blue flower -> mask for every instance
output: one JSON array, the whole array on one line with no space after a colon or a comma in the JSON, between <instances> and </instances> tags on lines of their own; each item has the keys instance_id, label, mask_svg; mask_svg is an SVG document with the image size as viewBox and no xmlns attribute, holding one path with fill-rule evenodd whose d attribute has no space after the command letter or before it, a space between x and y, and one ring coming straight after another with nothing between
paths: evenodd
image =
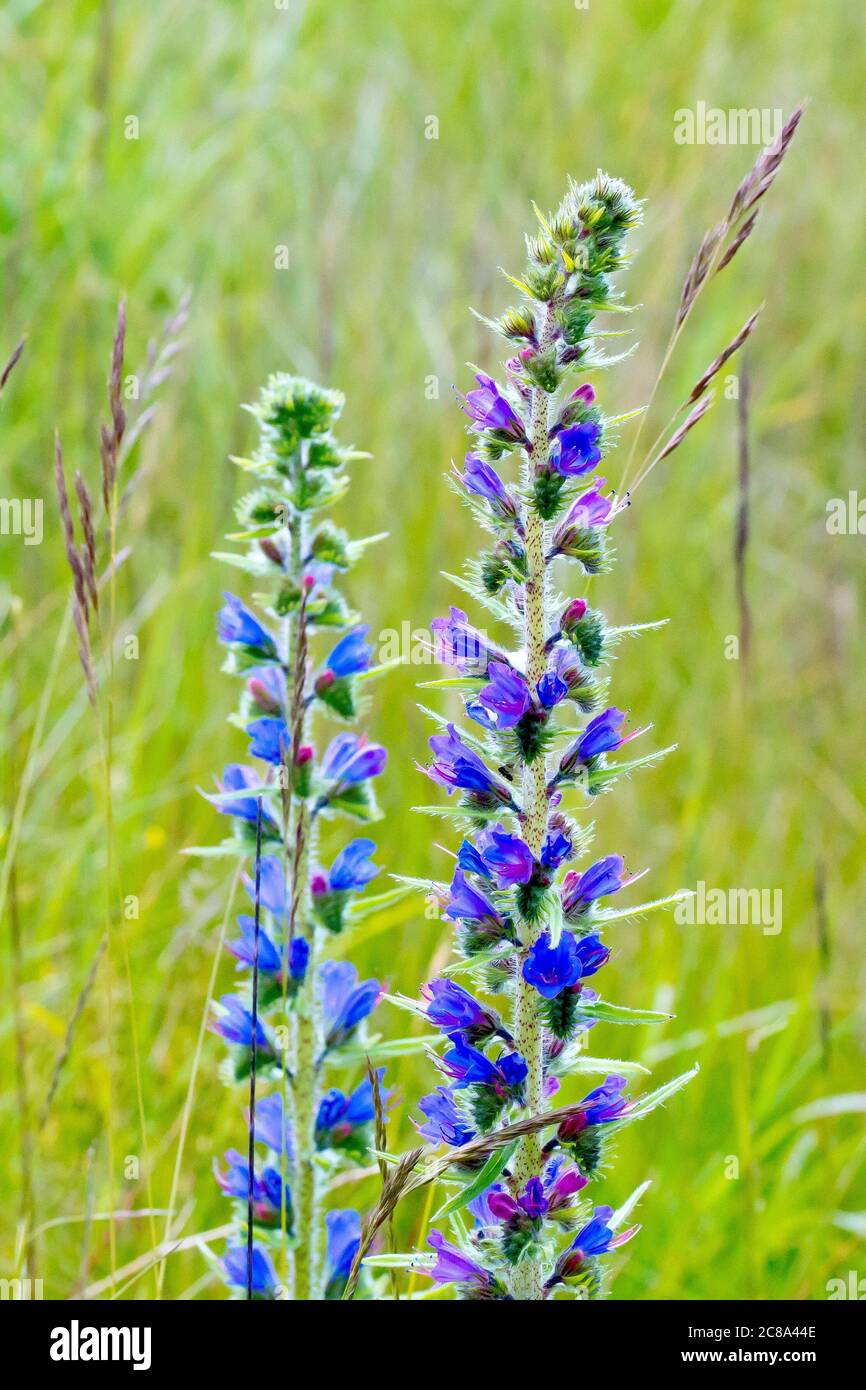
<instances>
[{"instance_id":1,"label":"blue flower","mask_svg":"<svg viewBox=\"0 0 866 1390\"><path fill-rule=\"evenodd\" d=\"M545 998L553 999L564 989L595 973L608 958L609 950L601 944L597 936L587 936L579 941L571 931L563 930L556 946L551 945L550 934L546 931L541 934L530 949L523 966L523 978Z\"/></svg>"},{"instance_id":2,"label":"blue flower","mask_svg":"<svg viewBox=\"0 0 866 1390\"><path fill-rule=\"evenodd\" d=\"M260 1297L274 1297L280 1288L274 1268L269 1255L261 1245L254 1244L252 1248L251 1269L251 1290L254 1295ZM228 1284L243 1290L247 1289L248 1273L248 1254L246 1246L234 1246L227 1249L222 1260L222 1265Z\"/></svg>"},{"instance_id":3,"label":"blue flower","mask_svg":"<svg viewBox=\"0 0 866 1390\"><path fill-rule=\"evenodd\" d=\"M248 669L245 673L247 678L247 690L251 698L262 712L268 714L285 716L287 708L287 681L284 669L276 664Z\"/></svg>"},{"instance_id":4,"label":"blue flower","mask_svg":"<svg viewBox=\"0 0 866 1390\"><path fill-rule=\"evenodd\" d=\"M327 1243L326 1248L327 1276L326 1298L333 1299L341 1296L347 1282L361 1239L361 1221L357 1212L348 1209L328 1211L326 1218Z\"/></svg>"},{"instance_id":5,"label":"blue flower","mask_svg":"<svg viewBox=\"0 0 866 1390\"><path fill-rule=\"evenodd\" d=\"M362 889L378 874L379 868L371 862L371 857L375 852L377 847L373 840L365 838L357 838L348 843L333 861L328 877L328 886L332 892L345 892Z\"/></svg>"},{"instance_id":6,"label":"blue flower","mask_svg":"<svg viewBox=\"0 0 866 1390\"><path fill-rule=\"evenodd\" d=\"M448 918L488 924L502 925L502 919L497 910L487 897L470 884L460 868L455 870L450 888L450 897L443 913Z\"/></svg>"},{"instance_id":7,"label":"blue flower","mask_svg":"<svg viewBox=\"0 0 866 1390\"><path fill-rule=\"evenodd\" d=\"M565 681L554 672L548 672L541 678L536 687L539 700L543 708L550 710L568 696L569 688Z\"/></svg>"},{"instance_id":8,"label":"blue flower","mask_svg":"<svg viewBox=\"0 0 866 1390\"><path fill-rule=\"evenodd\" d=\"M253 1173L252 1192L254 1220L266 1225L273 1225L281 1220L283 1192L281 1173L273 1167L265 1167L260 1174ZM215 1163L215 1177L225 1195L247 1202L249 1198L250 1173L248 1160L235 1150L229 1150L225 1156L229 1168L223 1173ZM291 1193L286 1187L286 1204L287 1218L291 1209Z\"/></svg>"},{"instance_id":9,"label":"blue flower","mask_svg":"<svg viewBox=\"0 0 866 1390\"><path fill-rule=\"evenodd\" d=\"M302 982L305 977L310 953L309 943L303 937L295 936L290 943L289 952L289 977L297 983Z\"/></svg>"},{"instance_id":10,"label":"blue flower","mask_svg":"<svg viewBox=\"0 0 866 1390\"><path fill-rule=\"evenodd\" d=\"M379 745L367 743L365 738L349 732L342 732L331 741L322 760L322 773L326 779L338 785L353 785L378 775L383 771L387 760L387 751Z\"/></svg>"},{"instance_id":11,"label":"blue flower","mask_svg":"<svg viewBox=\"0 0 866 1390\"><path fill-rule=\"evenodd\" d=\"M248 789L257 793L267 792L270 788L262 785L260 777L254 769L240 765L229 765L224 768L220 791L216 794L206 794L206 799L210 801L220 813L230 815L255 824L258 816L258 807L257 796L235 797L227 794L239 792ZM268 808L266 800L263 799L262 806L263 821L275 825L274 817Z\"/></svg>"},{"instance_id":12,"label":"blue flower","mask_svg":"<svg viewBox=\"0 0 866 1390\"><path fill-rule=\"evenodd\" d=\"M465 395L463 408L472 421L474 428L481 431L490 430L512 442L529 443L523 422L513 409L492 378L482 373L475 373L478 388Z\"/></svg>"},{"instance_id":13,"label":"blue flower","mask_svg":"<svg viewBox=\"0 0 866 1390\"><path fill-rule=\"evenodd\" d=\"M566 751L561 761L558 776L570 774L579 763L586 764L604 753L616 750L623 745L647 731L648 726L638 729L627 735L623 736L620 731L626 716L624 712L614 707L610 707L590 721L582 734Z\"/></svg>"},{"instance_id":14,"label":"blue flower","mask_svg":"<svg viewBox=\"0 0 866 1390\"><path fill-rule=\"evenodd\" d=\"M492 880L493 876L490 870L481 855L471 841L464 839L457 853L457 864L461 870L473 873L487 880Z\"/></svg>"},{"instance_id":15,"label":"blue flower","mask_svg":"<svg viewBox=\"0 0 866 1390\"><path fill-rule=\"evenodd\" d=\"M504 659L488 646L485 636L470 624L466 613L451 605L448 618L436 618L431 624L434 641L434 648L437 660L443 664L453 666L465 675L476 677L486 676L490 661Z\"/></svg>"},{"instance_id":16,"label":"blue flower","mask_svg":"<svg viewBox=\"0 0 866 1390\"><path fill-rule=\"evenodd\" d=\"M287 897L285 879L282 863L279 855L269 854L262 858L260 868L260 885L259 894L261 907L279 920L284 916ZM255 878L245 874L243 882L251 901L255 903Z\"/></svg>"},{"instance_id":17,"label":"blue flower","mask_svg":"<svg viewBox=\"0 0 866 1390\"><path fill-rule=\"evenodd\" d=\"M227 948L237 959L239 963L238 968L253 966L255 954L255 917L242 913L237 919L241 934L241 939L229 943ZM281 976L285 957L260 925L258 941L258 970L265 975Z\"/></svg>"},{"instance_id":18,"label":"blue flower","mask_svg":"<svg viewBox=\"0 0 866 1390\"><path fill-rule=\"evenodd\" d=\"M432 1093L420 1099L419 1108L428 1120L424 1125L415 1125L420 1134L435 1144L445 1143L453 1147L461 1146L475 1137L476 1131L468 1126L458 1106L452 1090L444 1086L440 1086Z\"/></svg>"},{"instance_id":19,"label":"blue flower","mask_svg":"<svg viewBox=\"0 0 866 1390\"><path fill-rule=\"evenodd\" d=\"M600 434L600 427L596 422L586 421L561 430L554 439L550 449L549 462L553 471L565 476L578 476L590 472L601 459L601 451L598 445Z\"/></svg>"},{"instance_id":20,"label":"blue flower","mask_svg":"<svg viewBox=\"0 0 866 1390\"><path fill-rule=\"evenodd\" d=\"M293 1155L291 1126L284 1111L282 1092L277 1091L258 1101L255 1110L255 1140L277 1153L285 1152L290 1160Z\"/></svg>"},{"instance_id":21,"label":"blue flower","mask_svg":"<svg viewBox=\"0 0 866 1390\"><path fill-rule=\"evenodd\" d=\"M618 1075L609 1075L603 1084L587 1094L576 1110L562 1121L557 1130L557 1137L561 1143L574 1143L587 1127L604 1125L623 1116L632 1108L632 1104L622 1094L627 1084L626 1078Z\"/></svg>"},{"instance_id":22,"label":"blue flower","mask_svg":"<svg viewBox=\"0 0 866 1390\"><path fill-rule=\"evenodd\" d=\"M277 766L288 758L291 742L288 726L284 719L269 716L265 716L252 721L245 729L250 738L249 754Z\"/></svg>"},{"instance_id":23,"label":"blue flower","mask_svg":"<svg viewBox=\"0 0 866 1390\"><path fill-rule=\"evenodd\" d=\"M328 1090L321 1099L316 1120L316 1140L318 1149L356 1147L366 1149L366 1142L358 1144L358 1131L362 1130L375 1119L375 1107L372 1082L366 1077L348 1097L335 1087ZM381 1089L385 1068L379 1068L377 1073L383 1106L387 1106L391 1098L391 1093Z\"/></svg>"},{"instance_id":24,"label":"blue flower","mask_svg":"<svg viewBox=\"0 0 866 1390\"><path fill-rule=\"evenodd\" d=\"M582 1273L587 1260L601 1255L624 1244L636 1234L640 1227L634 1226L616 1234L610 1224L614 1210L608 1205L595 1208L592 1219L579 1230L571 1245L558 1260L554 1274L546 1287L551 1288L569 1278Z\"/></svg>"},{"instance_id":25,"label":"blue flower","mask_svg":"<svg viewBox=\"0 0 866 1390\"><path fill-rule=\"evenodd\" d=\"M466 704L466 712L474 721L491 730L511 729L518 724L531 705L531 696L524 677L503 662L494 661L489 664L487 674L489 682L479 693L477 697Z\"/></svg>"},{"instance_id":26,"label":"blue flower","mask_svg":"<svg viewBox=\"0 0 866 1390\"><path fill-rule=\"evenodd\" d=\"M497 1285L496 1277L489 1272L451 1243L439 1231L431 1230L428 1236L428 1243L436 1252L437 1257L433 1266L422 1270L424 1274L438 1284L454 1283L461 1286L483 1290L490 1290Z\"/></svg>"},{"instance_id":27,"label":"blue flower","mask_svg":"<svg viewBox=\"0 0 866 1390\"><path fill-rule=\"evenodd\" d=\"M634 879L623 877L624 862L621 856L613 855L599 860L581 874L574 871L567 873L562 881L561 896L564 911L571 917L582 914L596 899L616 893Z\"/></svg>"},{"instance_id":28,"label":"blue flower","mask_svg":"<svg viewBox=\"0 0 866 1390\"><path fill-rule=\"evenodd\" d=\"M424 1014L432 1025L449 1034L459 1033L474 1045L496 1035L511 1041L510 1036L504 1030L499 1016L485 1008L467 991L457 983L444 979L436 979L421 987L421 994L428 1003Z\"/></svg>"},{"instance_id":29,"label":"blue flower","mask_svg":"<svg viewBox=\"0 0 866 1390\"><path fill-rule=\"evenodd\" d=\"M556 825L552 823L543 843L541 855L541 865L550 870L554 871L570 858L574 851L574 845L570 835Z\"/></svg>"},{"instance_id":30,"label":"blue flower","mask_svg":"<svg viewBox=\"0 0 866 1390\"><path fill-rule=\"evenodd\" d=\"M251 1012L245 1007L237 996L228 994L222 996L219 1002L220 1013L210 1022L210 1029L222 1036L227 1042L245 1047L251 1047L253 1035L253 1021ZM269 1048L268 1040L261 1019L256 1019L256 1040L258 1048Z\"/></svg>"},{"instance_id":31,"label":"blue flower","mask_svg":"<svg viewBox=\"0 0 866 1390\"><path fill-rule=\"evenodd\" d=\"M263 655L276 656L276 645L272 636L258 621L254 614L232 593L224 593L225 604L218 614L218 636L220 641L228 645L240 645L255 649Z\"/></svg>"},{"instance_id":32,"label":"blue flower","mask_svg":"<svg viewBox=\"0 0 866 1390\"><path fill-rule=\"evenodd\" d=\"M369 669L372 663L372 649L365 639L370 630L369 624L355 628L347 633L334 648L327 659L326 666L337 678L349 677Z\"/></svg>"},{"instance_id":33,"label":"blue flower","mask_svg":"<svg viewBox=\"0 0 866 1390\"><path fill-rule=\"evenodd\" d=\"M461 1089L475 1085L487 1088L501 1099L520 1098L528 1070L525 1060L516 1052L504 1054L496 1059L491 1059L478 1049L472 1047L459 1035L451 1035L453 1047L443 1055L439 1063L440 1067L450 1078L455 1089Z\"/></svg>"},{"instance_id":34,"label":"blue flower","mask_svg":"<svg viewBox=\"0 0 866 1390\"><path fill-rule=\"evenodd\" d=\"M578 742L578 750L581 760L585 761L604 752L616 750L623 741L619 733L625 718L625 713L611 706L601 714L590 721Z\"/></svg>"},{"instance_id":35,"label":"blue flower","mask_svg":"<svg viewBox=\"0 0 866 1390\"><path fill-rule=\"evenodd\" d=\"M429 741L435 759L428 768L421 768L433 780L445 788L449 795L456 789L466 790L479 804L488 805L504 804L510 806L514 804L510 792L487 768L482 759L463 742L453 725L449 723L446 734L432 736Z\"/></svg>"},{"instance_id":36,"label":"blue flower","mask_svg":"<svg viewBox=\"0 0 866 1390\"><path fill-rule=\"evenodd\" d=\"M518 513L517 503L505 486L494 468L475 453L468 453L465 458L463 473L457 475L468 493L482 497L489 505L492 512L498 520L510 522L516 520Z\"/></svg>"},{"instance_id":37,"label":"blue flower","mask_svg":"<svg viewBox=\"0 0 866 1390\"><path fill-rule=\"evenodd\" d=\"M327 1048L338 1047L348 1039L363 1019L375 1009L381 994L381 985L376 979L369 979L358 985L358 971L349 961L325 961L320 970L321 998L325 1029L325 1044Z\"/></svg>"},{"instance_id":38,"label":"blue flower","mask_svg":"<svg viewBox=\"0 0 866 1390\"><path fill-rule=\"evenodd\" d=\"M535 869L535 863L531 850L520 837L507 831L498 823L481 831L477 838L476 846L484 864L495 877L499 889L505 889L515 884L529 883Z\"/></svg>"}]
</instances>

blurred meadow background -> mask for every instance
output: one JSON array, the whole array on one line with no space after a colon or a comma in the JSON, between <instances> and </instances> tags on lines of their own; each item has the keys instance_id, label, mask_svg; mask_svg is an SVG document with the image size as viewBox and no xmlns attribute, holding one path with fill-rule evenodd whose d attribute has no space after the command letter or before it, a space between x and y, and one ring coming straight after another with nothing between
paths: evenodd
<instances>
[{"instance_id":1,"label":"blurred meadow background","mask_svg":"<svg viewBox=\"0 0 866 1390\"><path fill-rule=\"evenodd\" d=\"M494 314L513 298L497 267L520 273L533 200L555 207L569 173L586 179L601 165L648 199L627 288L639 350L596 384L609 414L640 406L649 393L690 257L758 153L757 147L676 144L674 113L684 107L810 108L749 245L701 301L657 404L656 429L761 300L767 307L744 359L750 379L752 480L745 581L752 622L750 659L725 655L742 622L736 596L737 402L723 396L684 448L652 474L616 535L619 564L594 592L614 623L670 618L668 627L623 646L614 674L614 699L678 752L598 805L597 849L652 868L645 897L704 884L782 890L782 927L679 925L669 913L616 928L608 997L676 1014L664 1028L596 1028L592 1051L641 1060L659 1083L699 1061L701 1075L667 1107L624 1133L601 1197L616 1204L647 1177L642 1235L617 1257L614 1299L826 1299L828 1281L862 1269L866 1231L864 966L863 535L828 535L826 504L863 486L864 374L862 115L866 18L854 7L697 0L483 0L329 6L319 0L192 0L143 6L128 0L8 0L0 17L6 72L0 169L2 357L28 337L0 405L1 496L45 500L43 544L0 537L2 999L0 1003L0 1275L41 1277L46 1298L154 1296L153 1248L169 1233L183 1245L164 1263L164 1298L225 1298L200 1244L230 1216L211 1174L212 1156L245 1142L238 1096L220 1082L221 1042L200 1030L210 993L231 988L234 962L217 948L233 866L180 854L226 831L197 791L244 748L226 719L235 695L215 640L215 610L229 574L213 561L242 483L227 457L251 446L254 425L240 409L273 369L303 372L347 392L342 436L374 455L357 466L345 519L354 534L391 533L353 574L353 598L377 631L423 628L457 596L444 577L478 546L469 517L441 481L466 440L450 386L468 387L468 360L492 367L503 354L468 309ZM69 587L52 481L53 429L61 430L67 463L98 489L98 434L117 299L127 294L129 372L189 288L189 318L152 422L127 467L138 476L118 537L133 550L116 581L119 631L138 637L138 659L117 661L114 683L114 867L123 897L139 899L113 957L113 1065L106 1071L105 808L101 755L65 610ZM378 688L368 728L389 747L378 860L395 873L446 876L448 829L408 810L429 797L415 767L430 728L414 702L432 668L405 664ZM413 900L379 919L348 947L361 970L410 995L448 958L448 931ZM402 1098L389 1124L392 1148L414 1137L409 1117L432 1076L422 1055L388 1065ZM110 1277L106 1117L115 1127L116 1283ZM423 1239L423 1201L397 1211L398 1247ZM81 992L96 969L48 1110L44 1105ZM378 1191L372 1176L339 1196L364 1210ZM407 1017L383 1004L377 1026L403 1036ZM616 484L631 439L628 431L603 471ZM141 1059L140 1099L131 1058L133 1026Z\"/></svg>"}]
</instances>

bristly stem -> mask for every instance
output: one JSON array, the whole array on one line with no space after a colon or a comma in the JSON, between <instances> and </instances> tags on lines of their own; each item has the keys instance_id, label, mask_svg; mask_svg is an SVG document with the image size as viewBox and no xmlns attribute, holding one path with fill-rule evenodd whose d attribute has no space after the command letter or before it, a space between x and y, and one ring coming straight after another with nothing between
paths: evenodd
<instances>
[{"instance_id":1,"label":"bristly stem","mask_svg":"<svg viewBox=\"0 0 866 1390\"><path fill-rule=\"evenodd\" d=\"M529 505L524 522L527 577L525 585L524 624L524 643L527 683L534 689L545 673L547 662L546 648L548 595L545 524L533 506ZM528 950L541 932L541 923L524 923L514 1010L514 1044L527 1063L526 1102L530 1115L540 1114L544 1108L543 1026L539 1015L537 991L523 977L523 964ZM548 824L546 760L542 755L523 765L523 799L522 815L525 841L537 859L540 855ZM531 453L524 461L523 480L525 491L530 494L534 471L547 465L549 449L549 396L540 386L531 392ZM514 1164L515 1187L521 1191L528 1180L542 1171L541 1141L537 1131L521 1140ZM515 1268L512 1285L515 1297L525 1300L539 1300L543 1297L540 1271L537 1262L526 1259ZM553 324L552 305L547 306L541 345L547 347Z\"/></svg>"},{"instance_id":2,"label":"bristly stem","mask_svg":"<svg viewBox=\"0 0 866 1390\"><path fill-rule=\"evenodd\" d=\"M309 909L308 883L313 823L308 800L292 795L290 802L288 891L290 895L288 941L300 934L308 948L307 972L297 994L292 1062L293 1113L296 1155L294 1200L295 1216L294 1298L300 1302L316 1299L315 1234L317 1220L315 1171L315 1123L318 1097L317 1074L318 1043L316 978L318 969L316 927ZM292 643L289 689L291 746L295 752L303 743L306 723L308 638L305 596L302 591L299 609L290 629ZM304 518L297 514L291 525L292 570L301 582L305 535Z\"/></svg>"},{"instance_id":3,"label":"bristly stem","mask_svg":"<svg viewBox=\"0 0 866 1390\"><path fill-rule=\"evenodd\" d=\"M254 925L254 940L252 974L252 1013L249 1122L247 1208L247 1301L253 1301L253 1236L254 1202L255 1116L256 1096L258 1003L258 982L261 902L262 799L260 795L257 799L255 872Z\"/></svg>"}]
</instances>

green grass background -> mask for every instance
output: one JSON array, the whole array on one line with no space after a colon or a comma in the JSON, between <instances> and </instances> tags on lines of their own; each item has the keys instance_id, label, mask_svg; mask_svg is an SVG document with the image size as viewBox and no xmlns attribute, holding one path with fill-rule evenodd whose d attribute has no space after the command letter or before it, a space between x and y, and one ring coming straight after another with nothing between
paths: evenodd
<instances>
[{"instance_id":1,"label":"green grass background","mask_svg":"<svg viewBox=\"0 0 866 1390\"><path fill-rule=\"evenodd\" d=\"M477 545L468 516L441 481L466 441L449 386L467 387L466 360L495 363L499 350L467 309L493 313L511 299L496 267L519 271L532 200L555 205L569 173L588 178L600 164L649 200L628 287L641 348L600 386L610 414L639 405L651 386L688 259L758 151L673 143L674 111L684 106L811 107L750 245L703 299L662 397L663 418L760 300L768 301L752 350L754 484L748 580L755 624L752 670L724 658L725 638L737 630L732 559L736 468L736 405L721 398L697 435L647 483L618 533L619 564L595 594L616 623L670 617L670 626L621 650L614 697L679 751L599 806L597 846L651 870L652 896L695 884L783 889L784 928L679 926L668 915L617 928L607 997L677 1014L663 1029L596 1028L593 1051L643 1060L659 1083L698 1060L701 1075L666 1108L624 1134L603 1192L615 1204L649 1176L641 1236L618 1257L614 1298L826 1298L828 1280L861 1269L866 1218L863 1054L863 537L826 534L825 503L861 486L864 425L861 128L864 21L856 7L743 0L611 0L411 4L189 0L184 6L10 0L0 16L5 71L0 206L3 348L27 331L27 350L4 395L0 428L2 495L45 498L46 538L39 548L2 537L3 854L28 757L32 779L10 885L23 943L21 1002L30 1106L37 1112L104 927L105 831L99 754L73 642L65 642L40 738L31 743L68 588L51 482L52 429L61 428L68 464L98 478L96 441L117 295L127 292L131 367L186 285L194 291L186 346L137 461L144 473L120 536L134 551L117 584L118 610L140 639L140 659L117 666L114 789L120 884L141 906L127 927L154 1205L165 1208L226 891L226 861L191 862L178 851L223 833L196 790L243 747L225 720L233 695L214 640L214 611L227 576L207 555L228 528L239 482L226 456L251 444L251 423L239 409L271 369L300 370L347 391L344 435L375 456L358 466L345 519L356 533L391 531L353 578L353 595L376 629L424 626L456 596L442 576ZM108 1275L104 963L33 1157L35 1222L28 1268L52 1298L83 1290ZM429 729L415 706L415 682L431 671L406 665L380 691L368 727L390 747L379 858L394 872L444 874L443 828L407 810L428 795L414 767ZM228 1214L209 1172L213 1154L244 1141L239 1098L219 1081L220 1043L206 1036L177 1197L187 1236L217 1227ZM3 918L0 1023L0 1274L20 1269L21 1134L8 910ZM444 927L411 909L397 911L352 951L361 969L412 995L448 950ZM145 1208L147 1187L120 1172L124 1156L141 1154L122 956L114 954L117 1204ZM199 1248L167 1260L165 1296L224 1297ZM392 1146L410 1139L409 1111L432 1078L423 1058L407 1057L389 1070L404 1096L392 1123ZM148 1258L148 1219L117 1224L117 1265ZM813 896L824 865L831 952L822 966ZM409 1203L397 1219L401 1247L415 1239L422 1212ZM405 1033L405 1018L383 1005L384 1030ZM375 1197L374 1180L344 1195L363 1206ZM290 247L290 269L273 268L278 244ZM223 959L217 989L230 988L233 962ZM151 1296L149 1272L125 1291ZM127 116L139 117L139 139L123 137ZM428 116L438 117L439 139L424 139ZM604 469L615 483L624 449Z\"/></svg>"}]
</instances>

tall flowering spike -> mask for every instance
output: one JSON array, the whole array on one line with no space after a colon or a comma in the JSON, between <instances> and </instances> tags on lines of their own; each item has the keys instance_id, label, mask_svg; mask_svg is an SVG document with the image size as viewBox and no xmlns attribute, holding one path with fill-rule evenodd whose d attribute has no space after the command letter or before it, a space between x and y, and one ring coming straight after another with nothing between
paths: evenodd
<instances>
[{"instance_id":1,"label":"tall flowering spike","mask_svg":"<svg viewBox=\"0 0 866 1390\"><path fill-rule=\"evenodd\" d=\"M544 1116L598 1018L637 1021L637 1012L602 1003L594 986L611 953L602 935L611 913L604 900L632 881L618 853L570 867L589 851L590 833L569 818L564 797L588 798L607 788L630 763L617 751L644 730L633 726L629 713L602 700L604 672L613 636L602 614L581 595L557 594L554 581L581 584L610 567L611 533L625 506L595 472L611 443L612 426L584 374L603 364L596 317L621 307L610 278L624 264L626 235L640 220L639 206L627 185L601 174L588 184L571 184L561 205L529 241L529 264L517 281L524 299L494 326L517 347L500 381L480 372L463 402L472 444L452 481L492 540L470 567L465 587L480 605L474 616L456 608L432 623L437 656L457 671L468 723L446 725L430 739L432 757L423 770L456 801L456 819L464 833L451 883L433 890L475 989L499 995L499 1011L468 990L440 979L422 986L419 1009L450 1041L436 1060L445 1083L423 1099L418 1130L433 1143L454 1147L522 1118ZM524 1135L494 1188L474 1198L475 1234L460 1219L452 1246L439 1231L429 1237L436 1256L419 1252L418 1268L438 1283L451 1283L459 1298L536 1300L598 1293L605 1254L623 1242L610 1207L594 1208L586 1189L601 1172L608 1136L661 1099L645 1097L638 1108L624 1093L625 1079L614 1074L581 1101L576 1090L569 1119ZM479 620L486 610L513 630L486 632ZM476 1178L477 1168L457 1161L458 1172Z\"/></svg>"},{"instance_id":2,"label":"tall flowering spike","mask_svg":"<svg viewBox=\"0 0 866 1390\"><path fill-rule=\"evenodd\" d=\"M260 801L262 854L257 870L243 881L258 916L242 912L228 947L238 970L239 992L222 997L211 1026L230 1046L229 1080L248 1079L254 1058L259 1097L248 1120L254 1162L230 1150L216 1179L233 1204L236 1227L221 1268L236 1296L306 1300L340 1297L360 1238L360 1217L351 1209L326 1209L327 1178L368 1159L376 1108L372 1080L349 1074L332 1084L347 1043L359 1042L382 993L378 980L361 980L351 962L323 960L328 941L351 927L356 899L378 873L375 841L363 835L328 840L327 853L319 854L320 823L341 818L367 824L378 817L372 785L385 766L387 752L360 731L333 725L357 722L359 682L377 675L368 636L338 586L363 546L318 514L340 498L348 486L346 465L359 454L338 444L334 431L344 398L298 377L273 375L251 409L261 437L253 458L236 460L255 484L236 506L240 530L228 539L247 543L244 550L220 557L253 578L251 598L225 593L217 621L217 637L227 652L225 668L242 682L235 721L244 732L246 763L227 766L210 801L234 828L228 845L247 857L254 853ZM312 725L317 711L331 724L317 749ZM253 1223L252 1261L248 1258L249 1212ZM377 1072L382 1111L389 1097Z\"/></svg>"}]
</instances>

